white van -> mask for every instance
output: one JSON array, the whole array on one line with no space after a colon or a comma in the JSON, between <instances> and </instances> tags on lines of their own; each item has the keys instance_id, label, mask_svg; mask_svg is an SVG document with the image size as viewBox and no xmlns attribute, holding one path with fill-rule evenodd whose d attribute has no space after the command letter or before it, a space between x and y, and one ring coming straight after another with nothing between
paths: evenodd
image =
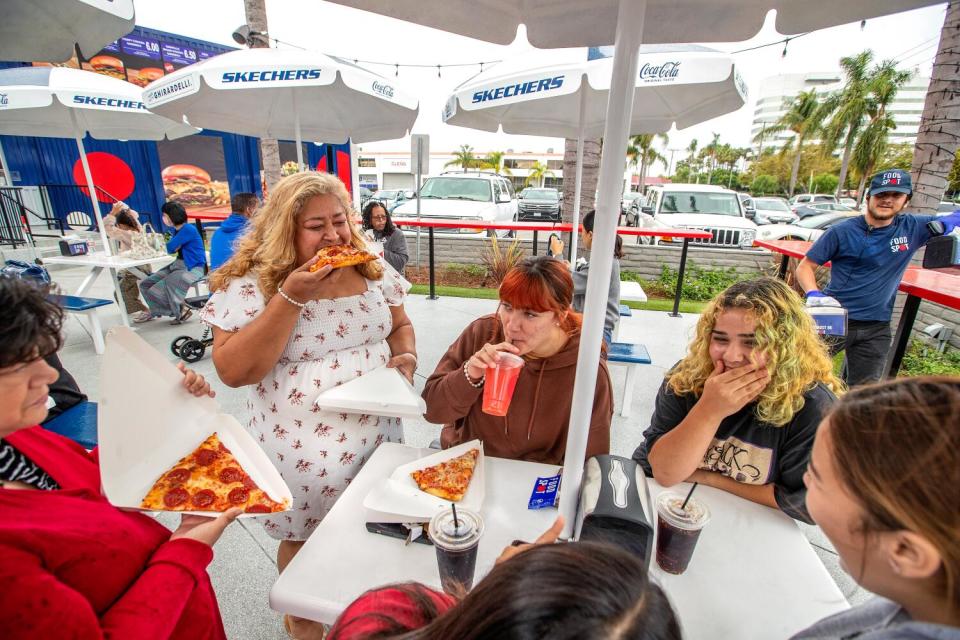
<instances>
[{"instance_id":1,"label":"white van","mask_svg":"<svg viewBox=\"0 0 960 640\"><path fill-rule=\"evenodd\" d=\"M463 220L475 220L487 222L513 222L518 210L517 199L511 181L493 172L446 172L438 176L428 178L423 184L420 191L420 214L422 218L437 218ZM393 217L416 217L417 205L415 199L400 204L392 212ZM485 230L474 228L436 230L446 233L475 234L487 233ZM496 234L503 236L510 235L504 230ZM488 235L494 235L492 231Z\"/></svg>"},{"instance_id":2,"label":"white van","mask_svg":"<svg viewBox=\"0 0 960 640\"><path fill-rule=\"evenodd\" d=\"M649 187L645 202L640 208L639 227L660 228L666 227L705 230L712 233L712 239L692 239L690 243L729 248L751 248L757 232L757 225L746 216L741 199L737 192L715 185L689 184L666 184ZM650 238L643 240L651 244L681 245L684 240L677 238Z\"/></svg>"}]
</instances>

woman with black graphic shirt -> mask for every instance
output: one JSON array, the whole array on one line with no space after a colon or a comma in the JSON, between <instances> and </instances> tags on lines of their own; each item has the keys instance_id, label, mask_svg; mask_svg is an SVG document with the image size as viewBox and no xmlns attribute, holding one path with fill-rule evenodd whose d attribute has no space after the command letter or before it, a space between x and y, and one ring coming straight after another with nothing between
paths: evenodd
<instances>
[{"instance_id":1,"label":"woman with black graphic shirt","mask_svg":"<svg viewBox=\"0 0 960 640\"><path fill-rule=\"evenodd\" d=\"M843 385L832 373L832 365L799 296L778 279L764 278L733 284L710 303L701 316L687 355L668 372L656 398L652 421L633 457L663 486L695 481L783 511L795 519L811 522L805 506L805 489L802 480L819 422Z\"/></svg>"}]
</instances>

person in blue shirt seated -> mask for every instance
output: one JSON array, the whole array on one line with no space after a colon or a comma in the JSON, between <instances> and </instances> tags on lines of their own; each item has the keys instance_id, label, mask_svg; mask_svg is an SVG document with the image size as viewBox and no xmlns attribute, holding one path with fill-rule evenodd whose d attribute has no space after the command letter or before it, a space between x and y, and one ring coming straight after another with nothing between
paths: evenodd
<instances>
[{"instance_id":1,"label":"person in blue shirt seated","mask_svg":"<svg viewBox=\"0 0 960 640\"><path fill-rule=\"evenodd\" d=\"M183 303L189 287L204 276L206 261L204 244L199 232L194 226L188 223L186 211L181 205L173 202L166 202L161 209L163 213L163 223L176 231L166 245L168 253L177 253L177 260L143 280L140 284L140 289L149 309L134 317L134 322L141 323L163 316L173 317L171 324L180 324L191 316L193 311Z\"/></svg>"},{"instance_id":2,"label":"person in blue shirt seated","mask_svg":"<svg viewBox=\"0 0 960 640\"><path fill-rule=\"evenodd\" d=\"M926 224L935 219L943 223L947 234L960 225L960 211L942 217L902 213L912 194L910 173L892 168L873 175L869 188L866 213L830 227L813 245L796 269L796 279L805 292L808 307L844 307L848 318L847 335L830 345L831 355L845 349L844 381L850 387L881 379L891 340L890 320L899 283L913 255L933 237ZM817 267L831 261L830 283L823 291L819 290L815 275Z\"/></svg>"},{"instance_id":3,"label":"person in blue shirt seated","mask_svg":"<svg viewBox=\"0 0 960 640\"><path fill-rule=\"evenodd\" d=\"M255 193L244 193L235 194L231 199L232 214L223 221L212 237L210 243L210 270L216 270L233 256L235 243L246 231L250 219L259 206L259 200Z\"/></svg>"}]
</instances>

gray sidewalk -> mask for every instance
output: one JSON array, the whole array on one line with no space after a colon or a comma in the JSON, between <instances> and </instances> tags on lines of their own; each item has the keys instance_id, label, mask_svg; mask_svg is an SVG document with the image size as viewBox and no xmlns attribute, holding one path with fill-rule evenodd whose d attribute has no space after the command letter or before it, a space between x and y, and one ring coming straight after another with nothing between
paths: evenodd
<instances>
[{"instance_id":1,"label":"gray sidewalk","mask_svg":"<svg viewBox=\"0 0 960 640\"><path fill-rule=\"evenodd\" d=\"M210 572L218 597L228 637L237 640L286 638L278 614L268 607L267 596L276 576L276 543L253 521L232 524L218 543ZM692 313L673 319L663 312L634 312L633 317L623 320L619 339L645 343L654 363L644 368L633 393L633 416L627 420L619 415L625 375L625 369L615 366L611 372L616 402L611 434L612 453L629 457L640 441L652 413L654 398L665 371L683 355L697 319ZM415 382L419 390L447 348L470 321L495 309L497 301L456 298L443 298L433 301L421 296L410 296L405 307L416 329L419 367ZM76 378L83 391L94 401L101 397L99 374L101 358L95 355L92 342L72 316L66 323L66 341L60 355L64 365ZM818 528L800 525L847 599L856 604L869 597L839 567L836 554ZM157 320L136 327L139 335L171 359L170 342L179 335L200 336L203 327L195 317L180 326L170 326L166 320ZM207 355L192 367L210 380L224 410L239 417L244 414L245 390L227 388L218 380L208 351ZM423 421L405 420L404 427L405 440L413 446L426 446L439 435L439 427ZM64 293L72 292L88 272L80 269L56 269L51 274ZM88 295L112 298L112 287L104 273ZM101 309L100 316L105 328L119 325L120 320L114 306ZM174 527L178 520L174 514L163 514L159 519L168 526ZM317 580L336 579L325 575L322 567L317 567Z\"/></svg>"}]
</instances>

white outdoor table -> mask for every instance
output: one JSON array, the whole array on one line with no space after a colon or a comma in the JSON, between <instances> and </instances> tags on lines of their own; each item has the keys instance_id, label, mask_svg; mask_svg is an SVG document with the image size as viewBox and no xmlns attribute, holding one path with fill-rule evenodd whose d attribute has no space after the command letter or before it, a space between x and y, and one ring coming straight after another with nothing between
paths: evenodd
<instances>
[{"instance_id":1,"label":"white outdoor table","mask_svg":"<svg viewBox=\"0 0 960 640\"><path fill-rule=\"evenodd\" d=\"M712 510L712 520L703 531L688 571L679 577L664 573L653 562L653 573L667 593L678 614L686 638L784 638L826 616L849 607L845 599L794 521L776 510L750 503L725 492L702 486L696 491ZM415 581L440 589L434 548L366 532L366 509L361 505L365 496L380 480L388 477L396 467L434 452L387 442L380 446L273 586L269 598L272 609L330 624L359 595L371 588L396 582ZM482 513L486 529L480 545L474 585L491 569L498 554L514 539L532 540L548 528L557 515L556 509L527 510L527 503L536 477L556 474L557 466L486 457L486 495ZM663 490L650 479L651 496Z\"/></svg>"},{"instance_id":2,"label":"white outdoor table","mask_svg":"<svg viewBox=\"0 0 960 640\"><path fill-rule=\"evenodd\" d=\"M103 250L79 256L54 256L41 259L44 265L57 265L89 268L90 272L84 279L73 295L80 296L85 296L104 269L108 269L112 277L113 285L117 296L119 312L124 326L130 327L128 315L119 286L118 277L118 272L125 269L129 271L141 281L149 275L138 268L142 266L157 264L163 266L173 262L174 256L168 255L143 259L135 259L117 255L107 256Z\"/></svg>"}]
</instances>

